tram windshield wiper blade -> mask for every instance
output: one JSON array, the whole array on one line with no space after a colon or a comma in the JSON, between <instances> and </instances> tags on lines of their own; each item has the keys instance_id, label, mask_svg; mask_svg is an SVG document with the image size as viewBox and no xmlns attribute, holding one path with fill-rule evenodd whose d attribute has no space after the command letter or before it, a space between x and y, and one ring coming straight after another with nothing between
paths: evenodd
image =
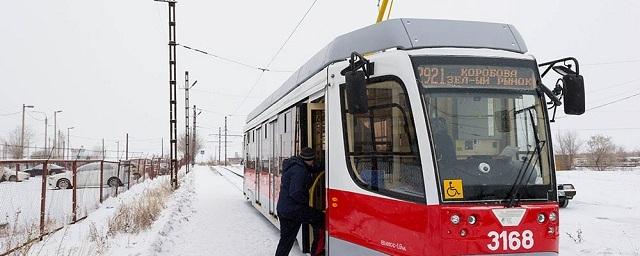
<instances>
[{"instance_id":1,"label":"tram windshield wiper blade","mask_svg":"<svg viewBox=\"0 0 640 256\"><path fill-rule=\"evenodd\" d=\"M526 110L530 119L533 130L533 135L535 142L535 147L533 151L529 150L525 153L528 157L530 153L531 154L519 169L518 174L510 191L507 196L508 202L506 207L513 207L514 204L521 186L524 181L528 181L534 170L537 161L541 159L541 149L544 145L544 141L540 141L537 132L537 127L535 121L533 117L532 108L526 108L522 111ZM526 172L529 168L534 157L537 157L532 169L531 170L529 176L525 180Z\"/></svg>"}]
</instances>

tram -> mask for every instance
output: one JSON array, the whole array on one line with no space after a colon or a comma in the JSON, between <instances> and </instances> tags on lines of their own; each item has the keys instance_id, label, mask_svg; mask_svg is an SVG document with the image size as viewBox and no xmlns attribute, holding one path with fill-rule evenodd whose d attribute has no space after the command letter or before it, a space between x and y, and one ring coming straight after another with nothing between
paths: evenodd
<instances>
[{"instance_id":1,"label":"tram","mask_svg":"<svg viewBox=\"0 0 640 256\"><path fill-rule=\"evenodd\" d=\"M563 105L564 114L577 115L584 113L584 87L577 60L570 57L540 64L531 55L516 28L510 24L426 19L392 19L339 36L302 66L277 90L248 115L244 131L244 195L274 225L279 226L276 211L283 160L297 154L302 147L312 147L326 168L317 176L310 190L310 206L326 211L325 247L327 255L440 255L515 254L558 255L559 246L559 214L550 122L555 116L557 107ZM298 236L298 245L308 253L313 234L312 228L304 225ZM542 83L542 77L550 74L559 76L552 90Z\"/></svg>"}]
</instances>

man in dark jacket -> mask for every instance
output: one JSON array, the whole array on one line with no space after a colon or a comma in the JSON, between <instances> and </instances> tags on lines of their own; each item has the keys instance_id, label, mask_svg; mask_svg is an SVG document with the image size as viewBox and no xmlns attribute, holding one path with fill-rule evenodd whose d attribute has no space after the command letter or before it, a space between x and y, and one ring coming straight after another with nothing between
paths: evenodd
<instances>
[{"instance_id":1,"label":"man in dark jacket","mask_svg":"<svg viewBox=\"0 0 640 256\"><path fill-rule=\"evenodd\" d=\"M284 256L288 255L296 239L297 234L303 222L312 225L314 229L314 239L311 250L313 256L321 252L323 248L318 248L318 239L323 239L324 235L319 231L324 229L324 213L309 206L309 190L312 185L314 172L319 171L314 168L315 152L310 148L303 148L298 156L291 157L283 162L283 173L281 179L281 185L277 209L280 225L281 237L276 252L275 256ZM320 246L325 247L321 242Z\"/></svg>"}]
</instances>

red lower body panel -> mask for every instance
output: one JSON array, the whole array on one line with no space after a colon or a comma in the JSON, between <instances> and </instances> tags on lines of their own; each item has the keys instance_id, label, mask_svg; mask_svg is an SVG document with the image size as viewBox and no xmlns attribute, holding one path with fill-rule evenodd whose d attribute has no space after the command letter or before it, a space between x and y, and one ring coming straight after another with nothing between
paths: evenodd
<instances>
[{"instance_id":1,"label":"red lower body panel","mask_svg":"<svg viewBox=\"0 0 640 256\"><path fill-rule=\"evenodd\" d=\"M519 223L513 226L503 226L494 213L492 209L504 209L502 205L472 205L468 204L446 205L428 205L359 194L342 190L328 189L327 214L328 231L330 236L381 252L393 255L454 255L553 252L558 252L558 219L550 222L549 217L550 212L558 213L558 207L554 202L523 205L518 209L525 209ZM461 222L454 225L451 221L451 215L457 215ZM547 217L542 223L537 222L540 212ZM474 216L476 222L472 225L468 221L469 216Z\"/></svg>"}]
</instances>

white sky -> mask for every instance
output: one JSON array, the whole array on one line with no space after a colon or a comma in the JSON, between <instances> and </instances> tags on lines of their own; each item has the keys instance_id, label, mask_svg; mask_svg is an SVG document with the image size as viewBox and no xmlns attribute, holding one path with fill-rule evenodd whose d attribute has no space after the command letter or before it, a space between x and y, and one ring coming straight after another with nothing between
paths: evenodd
<instances>
[{"instance_id":1,"label":"white sky","mask_svg":"<svg viewBox=\"0 0 640 256\"><path fill-rule=\"evenodd\" d=\"M130 136L130 150L159 153L161 137L168 137L167 5L149 0L142 1L64 0L56 1L35 0L8 2L0 11L0 72L2 84L0 88L0 137L20 124L20 114L3 115L20 111L23 103L36 105L35 110L46 112L51 120L53 110L63 110L59 117L59 128L76 127L70 134L73 148L81 145L90 149L100 144L100 139L105 137L108 150L115 150L116 140L124 141L126 131ZM640 63L638 26L640 22L640 2L632 0L622 1L567 0L563 1L418 1L396 0L391 17L430 18L488 21L514 24L523 36L531 53L541 62L567 56L576 56L581 62L581 73L585 76L587 108L632 94L640 92L640 78L637 73ZM266 65L310 5L313 0L259 1L185 1L177 4L178 42L223 56L258 66ZM190 70L191 81L199 80L192 93L191 102L207 110L198 119L200 125L216 130L199 129L200 134L217 133L217 127L223 125L223 114L230 114L229 133L240 134L246 114L287 79L289 73L266 73L242 105L243 98L253 85L260 72L178 48L178 83L184 85L183 71ZM377 12L376 1L354 1L318 0L316 5L273 64L272 69L295 70L336 36L373 23ZM586 138L593 134L606 134L628 149L640 149L640 123L636 106L640 96L592 111L580 116L561 119L551 126L555 130L578 129L581 137ZM27 123L36 133L36 146L43 146L44 124L27 115ZM183 131L183 91L179 91L179 129ZM241 150L238 138L228 154ZM211 142L206 150L208 155L214 152ZM34 118L43 119L40 113L31 113ZM606 64L606 62L631 61L624 63Z\"/></svg>"}]
</instances>

